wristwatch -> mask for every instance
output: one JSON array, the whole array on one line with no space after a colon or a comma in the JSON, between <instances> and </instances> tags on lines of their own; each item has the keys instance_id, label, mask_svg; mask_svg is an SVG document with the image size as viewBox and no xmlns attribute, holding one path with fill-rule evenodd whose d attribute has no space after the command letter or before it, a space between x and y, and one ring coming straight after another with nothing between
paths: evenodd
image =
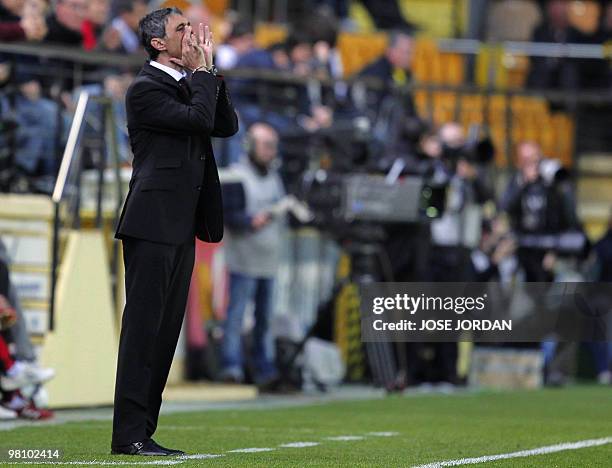
<instances>
[{"instance_id":1,"label":"wristwatch","mask_svg":"<svg viewBox=\"0 0 612 468\"><path fill-rule=\"evenodd\" d=\"M204 71L213 75L214 76L216 76L218 72L218 71L215 65L214 64L209 68L207 68L204 66L197 67L197 68L193 70L192 74L197 72L200 71Z\"/></svg>"}]
</instances>

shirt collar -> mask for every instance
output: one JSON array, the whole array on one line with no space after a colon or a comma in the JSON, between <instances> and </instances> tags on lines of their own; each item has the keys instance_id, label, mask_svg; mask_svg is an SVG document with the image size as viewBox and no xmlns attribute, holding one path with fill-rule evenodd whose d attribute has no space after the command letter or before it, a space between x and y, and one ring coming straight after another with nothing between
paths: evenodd
<instances>
[{"instance_id":1,"label":"shirt collar","mask_svg":"<svg viewBox=\"0 0 612 468\"><path fill-rule=\"evenodd\" d=\"M178 82L179 81L187 75L185 74L187 73L178 71L172 68L153 60L151 60L150 65L163 71L168 74Z\"/></svg>"}]
</instances>

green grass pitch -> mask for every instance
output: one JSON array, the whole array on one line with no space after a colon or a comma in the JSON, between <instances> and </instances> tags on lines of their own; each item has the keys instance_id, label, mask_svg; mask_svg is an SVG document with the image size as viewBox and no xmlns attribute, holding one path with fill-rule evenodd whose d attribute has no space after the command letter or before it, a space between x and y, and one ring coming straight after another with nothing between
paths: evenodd
<instances>
[{"instance_id":1,"label":"green grass pitch","mask_svg":"<svg viewBox=\"0 0 612 468\"><path fill-rule=\"evenodd\" d=\"M183 460L175 466L248 467L409 467L434 462L507 453L564 443L612 437L612 387L577 386L564 389L506 392L469 392L446 395L439 394L394 396L381 399L333 402L313 405L260 409L216 410L162 415L156 438L160 444L183 449L190 454L217 454L219 458ZM64 450L63 463L72 461L71 466L86 466L86 460L128 466L167 459L142 457L114 456L109 455L111 421L80 421L54 425L35 425L0 432L0 447L56 447ZM492 461L470 466L503 467L612 467L612 443L598 446L511 459ZM246 448L268 448L274 450L251 453L229 452ZM319 445L289 448L280 445L298 442L311 442ZM329 440L339 436L356 436L350 440Z\"/></svg>"}]
</instances>

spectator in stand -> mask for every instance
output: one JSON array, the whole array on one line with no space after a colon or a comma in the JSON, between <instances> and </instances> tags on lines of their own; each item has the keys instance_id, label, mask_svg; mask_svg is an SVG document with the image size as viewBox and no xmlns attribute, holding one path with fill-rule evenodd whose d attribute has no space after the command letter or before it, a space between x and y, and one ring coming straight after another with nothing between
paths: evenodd
<instances>
[{"instance_id":1,"label":"spectator in stand","mask_svg":"<svg viewBox=\"0 0 612 468\"><path fill-rule=\"evenodd\" d=\"M134 53L141 49L140 42L137 34L139 21L148 11L147 3L143 0L121 0L116 4L114 9L116 16L112 21L110 25L105 32L103 40L105 49L110 51L128 54Z\"/></svg>"},{"instance_id":2,"label":"spectator in stand","mask_svg":"<svg viewBox=\"0 0 612 468\"><path fill-rule=\"evenodd\" d=\"M529 41L534 29L541 22L541 12L535 0L496 0L488 3L485 19L486 23L486 30L485 37L487 41Z\"/></svg>"},{"instance_id":3,"label":"spectator in stand","mask_svg":"<svg viewBox=\"0 0 612 468\"><path fill-rule=\"evenodd\" d=\"M414 39L409 31L404 30L390 32L388 45L383 56L366 66L358 75L363 79L373 78L382 81L383 88L371 90L367 93L367 103L366 107L374 120L378 118L382 109L396 104L401 106L402 111L410 115L416 115L414 103L411 94L405 94L405 99L401 102L391 93L393 86L401 86L409 83L411 76L411 69L414 51Z\"/></svg>"},{"instance_id":4,"label":"spectator in stand","mask_svg":"<svg viewBox=\"0 0 612 468\"><path fill-rule=\"evenodd\" d=\"M412 62L414 51L414 39L411 33L405 30L399 30L390 32L388 45L383 56L366 66L359 74L362 77L372 77L380 79L387 83L394 83L400 85L404 84L410 79L410 69Z\"/></svg>"},{"instance_id":5,"label":"spectator in stand","mask_svg":"<svg viewBox=\"0 0 612 468\"><path fill-rule=\"evenodd\" d=\"M579 83L581 88L600 89L610 88L612 84L612 71L610 64L609 57L604 54L604 58L600 59L580 59L576 60L579 76ZM586 31L581 32L582 38L579 37L579 42L590 44L605 44L612 40L612 1L606 1L602 9L598 27L594 32ZM609 115L602 118L609 118Z\"/></svg>"},{"instance_id":6,"label":"spectator in stand","mask_svg":"<svg viewBox=\"0 0 612 468\"><path fill-rule=\"evenodd\" d=\"M533 57L527 82L528 87L541 89L548 88L575 89L579 84L578 68L576 62L572 59L552 57ZM569 2L565 0L547 0L545 7L544 19L535 29L531 38L531 42L558 43L572 43L581 42L582 37L580 33L569 24Z\"/></svg>"},{"instance_id":7,"label":"spectator in stand","mask_svg":"<svg viewBox=\"0 0 612 468\"><path fill-rule=\"evenodd\" d=\"M265 120L281 132L295 129L297 125L297 114L310 114L310 108L304 87L300 85L281 83L263 83L259 87L256 79L231 79L234 92L234 101L246 128L260 120ZM290 33L286 40L267 49L256 48L238 58L235 69L243 69L285 72L293 72L301 76L308 76L311 69L309 65L312 58L312 47L310 39L304 33ZM266 93L263 100L269 106L263 109L260 105L262 93Z\"/></svg>"},{"instance_id":8,"label":"spectator in stand","mask_svg":"<svg viewBox=\"0 0 612 468\"><path fill-rule=\"evenodd\" d=\"M0 0L0 19L3 21L19 21L21 18L25 4L25 0Z\"/></svg>"},{"instance_id":9,"label":"spectator in stand","mask_svg":"<svg viewBox=\"0 0 612 468\"><path fill-rule=\"evenodd\" d=\"M309 36L300 32L294 32L287 40L284 44L284 51L287 55L289 68L293 73L299 76L310 76L313 69L312 65L313 53L312 45L313 45L312 37Z\"/></svg>"},{"instance_id":10,"label":"spectator in stand","mask_svg":"<svg viewBox=\"0 0 612 468\"><path fill-rule=\"evenodd\" d=\"M18 124L16 135L16 145L15 164L24 174L31 177L55 175L57 169L56 165L56 138L59 126L58 117L59 112L57 104L53 101L43 97L41 83L31 75L18 72L15 79L19 86L19 91L16 96L14 105L15 119Z\"/></svg>"},{"instance_id":11,"label":"spectator in stand","mask_svg":"<svg viewBox=\"0 0 612 468\"><path fill-rule=\"evenodd\" d=\"M316 10L309 16L305 18L304 23L301 27L306 29L312 38L313 46L313 67L317 75L322 78L332 77L336 79L341 79L344 72L341 57L337 45L339 26L338 19L329 8L322 8Z\"/></svg>"},{"instance_id":12,"label":"spectator in stand","mask_svg":"<svg viewBox=\"0 0 612 468\"><path fill-rule=\"evenodd\" d=\"M232 25L230 33L225 43L218 46L216 53L216 62L219 68L223 70L231 69L235 67L241 57L255 49L255 43L253 26L251 22L245 20L241 20Z\"/></svg>"},{"instance_id":13,"label":"spectator in stand","mask_svg":"<svg viewBox=\"0 0 612 468\"><path fill-rule=\"evenodd\" d=\"M85 50L92 50L96 48L100 37L108 20L110 8L109 0L89 0L86 18L83 27L83 46Z\"/></svg>"},{"instance_id":14,"label":"spectator in stand","mask_svg":"<svg viewBox=\"0 0 612 468\"><path fill-rule=\"evenodd\" d=\"M45 39L48 42L76 46L82 46L83 42L83 36L82 32L87 13L87 0L57 0L55 11L47 20L48 34Z\"/></svg>"},{"instance_id":15,"label":"spectator in stand","mask_svg":"<svg viewBox=\"0 0 612 468\"><path fill-rule=\"evenodd\" d=\"M132 155L129 149L129 140L127 130L127 122L125 102L125 98L129 84L133 81L134 77L131 73L122 72L112 69L101 72L105 75L102 83L92 83L75 89L71 92L64 92L61 97L65 106L70 112L74 112L81 91L87 91L90 96L102 96L110 98L114 115L119 160L121 164L130 164ZM89 103L88 108L88 115L92 116L95 122L104 121L103 108L98 102L94 101ZM94 139L100 130L87 123L84 128L84 134L86 138L90 133ZM111 158L111 153L109 150L106 157Z\"/></svg>"},{"instance_id":16,"label":"spectator in stand","mask_svg":"<svg viewBox=\"0 0 612 468\"><path fill-rule=\"evenodd\" d=\"M601 17L601 22L599 30L599 38L598 42L603 43L607 42L612 40L612 1L608 1L606 4Z\"/></svg>"},{"instance_id":17,"label":"spectator in stand","mask_svg":"<svg viewBox=\"0 0 612 468\"><path fill-rule=\"evenodd\" d=\"M44 0L0 0L0 41L40 41L47 35L47 27L45 23L44 14L46 7Z\"/></svg>"},{"instance_id":18,"label":"spectator in stand","mask_svg":"<svg viewBox=\"0 0 612 468\"><path fill-rule=\"evenodd\" d=\"M226 43L218 45L216 52L215 61L221 72L234 68L242 57L250 53L256 49L253 26L251 22L241 20L230 23L230 29ZM244 125L240 125L239 133L236 138L226 139L217 139L213 142L219 165L226 166L236 162L240 159L242 152L242 147L241 142L244 136ZM237 109L239 108L240 99L238 96ZM238 93L234 91L234 101ZM244 80L233 80L240 83ZM246 108L251 108L248 104ZM239 112L239 118L242 118Z\"/></svg>"}]
</instances>

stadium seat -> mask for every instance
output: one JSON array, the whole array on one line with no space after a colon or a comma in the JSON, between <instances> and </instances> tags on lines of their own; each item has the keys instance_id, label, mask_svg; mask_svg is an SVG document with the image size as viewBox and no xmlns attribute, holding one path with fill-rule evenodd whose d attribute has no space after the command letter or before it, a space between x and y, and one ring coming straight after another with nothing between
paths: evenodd
<instances>
[{"instance_id":1,"label":"stadium seat","mask_svg":"<svg viewBox=\"0 0 612 468\"><path fill-rule=\"evenodd\" d=\"M265 48L282 41L287 37L287 28L281 25L272 23L260 23L256 25L255 32L255 41L258 47Z\"/></svg>"},{"instance_id":2,"label":"stadium seat","mask_svg":"<svg viewBox=\"0 0 612 468\"><path fill-rule=\"evenodd\" d=\"M418 25L423 32L434 37L452 37L457 26L460 32L464 31L464 26L466 22L467 2L463 1L447 0L398 0L402 12L404 17Z\"/></svg>"},{"instance_id":3,"label":"stadium seat","mask_svg":"<svg viewBox=\"0 0 612 468\"><path fill-rule=\"evenodd\" d=\"M355 33L349 33L345 32L340 34L338 38L338 46L343 66L345 76L350 76L358 72L368 64L375 60L383 54L389 39L385 33L373 33L369 34Z\"/></svg>"},{"instance_id":4,"label":"stadium seat","mask_svg":"<svg viewBox=\"0 0 612 468\"><path fill-rule=\"evenodd\" d=\"M210 11L215 15L219 16L223 16L230 5L230 0L206 0L205 4Z\"/></svg>"},{"instance_id":5,"label":"stadium seat","mask_svg":"<svg viewBox=\"0 0 612 468\"><path fill-rule=\"evenodd\" d=\"M188 0L165 0L161 5L160 7L176 7L184 11L190 7L192 3Z\"/></svg>"}]
</instances>

